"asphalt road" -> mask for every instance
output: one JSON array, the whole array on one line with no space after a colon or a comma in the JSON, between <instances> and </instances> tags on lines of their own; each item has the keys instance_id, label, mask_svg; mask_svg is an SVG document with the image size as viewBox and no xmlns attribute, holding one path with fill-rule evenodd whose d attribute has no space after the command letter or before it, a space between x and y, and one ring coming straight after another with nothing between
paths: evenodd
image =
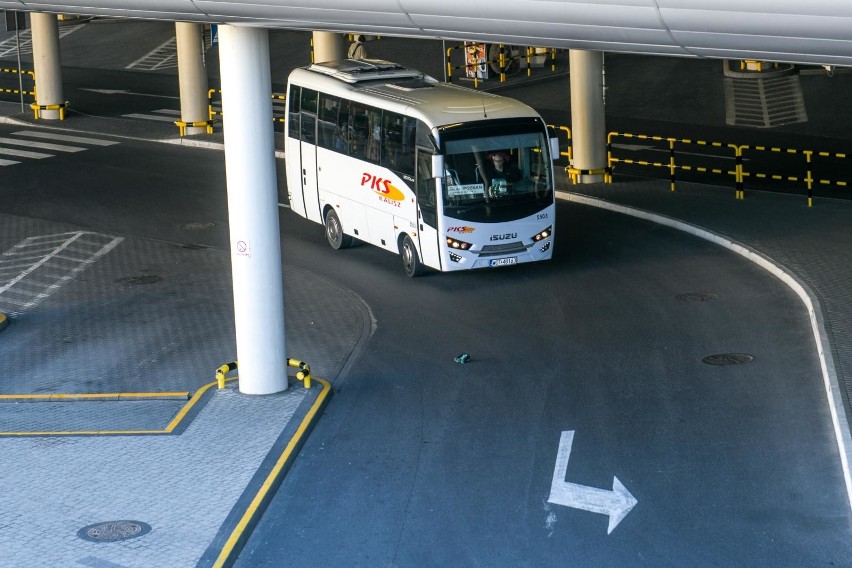
<instances>
[{"instance_id":1,"label":"asphalt road","mask_svg":"<svg viewBox=\"0 0 852 568\"><path fill-rule=\"evenodd\" d=\"M850 515L806 314L792 293L772 278L723 250L667 229L582 206L559 203L555 259L542 265L406 279L397 256L366 246L340 252L328 249L321 228L281 209L282 247L285 261L331 279L360 296L372 310L377 328L360 356L334 386L337 393L236 564L242 566L386 566L734 566L843 566L851 558ZM117 145L5 167L0 185L0 212L61 221L101 231L221 248L228 246L223 157L216 151L168 147L125 140ZM638 502L609 534L607 516L549 501L562 432L574 432L570 460L562 453L571 495L612 489L615 476ZM733 352L753 355L753 362L732 367L702 364L703 356ZM719 296L704 302L680 301L678 295L701 292ZM463 366L452 359L465 351L472 360Z\"/></svg>"}]
</instances>

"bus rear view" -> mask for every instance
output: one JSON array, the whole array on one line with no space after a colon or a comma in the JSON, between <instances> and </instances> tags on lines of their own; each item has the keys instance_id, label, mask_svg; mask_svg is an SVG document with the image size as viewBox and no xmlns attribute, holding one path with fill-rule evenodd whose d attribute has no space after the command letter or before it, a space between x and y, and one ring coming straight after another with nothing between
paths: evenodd
<instances>
[{"instance_id":1,"label":"bus rear view","mask_svg":"<svg viewBox=\"0 0 852 568\"><path fill-rule=\"evenodd\" d=\"M286 154L288 192L292 211L324 225L329 244L338 250L361 240L401 255L405 272L410 276L420 275L425 267L446 271L505 266L548 259L552 257L555 216L553 165L546 124L533 109L515 100L442 83L419 72L380 60L341 60L294 70L289 79Z\"/></svg>"}]
</instances>

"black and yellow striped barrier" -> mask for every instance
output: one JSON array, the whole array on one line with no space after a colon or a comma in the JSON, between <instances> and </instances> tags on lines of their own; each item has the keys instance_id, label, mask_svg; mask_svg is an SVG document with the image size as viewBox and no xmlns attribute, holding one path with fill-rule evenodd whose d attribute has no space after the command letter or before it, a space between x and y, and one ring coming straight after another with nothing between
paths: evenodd
<instances>
[{"instance_id":1,"label":"black and yellow striped barrier","mask_svg":"<svg viewBox=\"0 0 852 568\"><path fill-rule=\"evenodd\" d=\"M213 100L213 96L218 93L219 95L223 94L221 89L208 89L208 122L212 125L213 124L217 116L221 117L224 114L220 111L217 111L214 107ZM270 97L274 100L279 100L286 101L286 94L276 93L272 93ZM278 118L273 116L273 122L284 123L287 118ZM212 126L211 126L211 130L207 132L212 134Z\"/></svg>"},{"instance_id":2,"label":"black and yellow striped barrier","mask_svg":"<svg viewBox=\"0 0 852 568\"><path fill-rule=\"evenodd\" d=\"M567 150L560 150L559 155L568 159L569 165L573 159L572 134L571 129L566 126L560 126L548 124L547 128L554 132L550 134L556 134L558 139L559 138L558 134L561 132L565 134L567 145L566 143ZM560 148L562 147L561 140L560 142Z\"/></svg>"},{"instance_id":3,"label":"black and yellow striped barrier","mask_svg":"<svg viewBox=\"0 0 852 568\"><path fill-rule=\"evenodd\" d=\"M307 363L293 358L288 358L288 366L300 369L294 377L303 382L304 388L308 389L311 388L311 383L312 377L310 367ZM236 379L226 379L226 375L238 368L238 362L234 361L221 366L216 370L215 375L219 389L224 389L226 381Z\"/></svg>"},{"instance_id":4,"label":"black and yellow striped barrier","mask_svg":"<svg viewBox=\"0 0 852 568\"><path fill-rule=\"evenodd\" d=\"M66 100L66 102L59 104L40 105L36 103L32 103L30 107L34 112L34 118L38 121L41 117L41 113L44 111L49 111L54 110L59 112L59 119L64 121L65 114L65 110L69 104Z\"/></svg>"},{"instance_id":5,"label":"black and yellow striped barrier","mask_svg":"<svg viewBox=\"0 0 852 568\"><path fill-rule=\"evenodd\" d=\"M36 96L35 87L35 73L31 70L19 70L15 68L0 68L0 74L8 74L15 75L20 87L16 89L4 88L0 88L0 93L15 94L20 94L32 96L34 101ZM23 90L23 86L21 83L21 79L23 75L27 75L32 82L32 90Z\"/></svg>"},{"instance_id":6,"label":"black and yellow striped barrier","mask_svg":"<svg viewBox=\"0 0 852 568\"><path fill-rule=\"evenodd\" d=\"M611 173L615 165L619 163L669 169L671 191L675 191L678 170L713 174L734 178L735 188L735 198L741 200L745 198L745 182L747 178L803 184L807 192L808 208L813 205L813 187L815 183L843 187L848 186L848 181L832 179L815 179L814 174L814 157L839 160L845 160L848 156L844 153L836 153L792 148L772 147L757 145L742 145L720 142L616 132L610 132L607 137L607 168L609 177L606 182L611 182ZM803 173L796 175L748 171L744 164L747 154L755 152L783 153L789 156L803 156ZM613 139L619 138L643 140L667 144L670 159L665 162L657 162L616 157L613 154ZM721 154L715 158L722 159L734 158L735 163L734 170L718 167L699 166L690 164L679 163L675 145L693 145L717 148L734 155ZM573 173L566 167L566 173Z\"/></svg>"},{"instance_id":7,"label":"black and yellow striped barrier","mask_svg":"<svg viewBox=\"0 0 852 568\"><path fill-rule=\"evenodd\" d=\"M197 121L193 122L179 121L175 121L175 125L179 127L179 135L183 138L186 134L186 129L190 127L204 127L207 134L213 134L214 130L211 121L207 120L208 121Z\"/></svg>"}]
</instances>

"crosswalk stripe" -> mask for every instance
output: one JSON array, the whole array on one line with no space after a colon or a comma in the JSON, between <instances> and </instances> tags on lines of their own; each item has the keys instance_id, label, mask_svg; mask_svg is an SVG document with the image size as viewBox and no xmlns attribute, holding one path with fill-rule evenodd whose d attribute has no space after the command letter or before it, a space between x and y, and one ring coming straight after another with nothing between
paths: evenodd
<instances>
[{"instance_id":1,"label":"crosswalk stripe","mask_svg":"<svg viewBox=\"0 0 852 568\"><path fill-rule=\"evenodd\" d=\"M175 116L179 116L181 115L181 111L176 109L158 109L151 112L162 114L166 114Z\"/></svg>"},{"instance_id":2,"label":"crosswalk stripe","mask_svg":"<svg viewBox=\"0 0 852 568\"><path fill-rule=\"evenodd\" d=\"M123 115L124 117L141 119L158 121L169 122L174 122L174 117L149 114L134 113Z\"/></svg>"},{"instance_id":3,"label":"crosswalk stripe","mask_svg":"<svg viewBox=\"0 0 852 568\"><path fill-rule=\"evenodd\" d=\"M109 146L119 143L116 141L76 136L57 134L39 131L20 131L12 133L13 135L39 138L44 139L59 140L63 141L84 143L99 146Z\"/></svg>"},{"instance_id":4,"label":"crosswalk stripe","mask_svg":"<svg viewBox=\"0 0 852 568\"><path fill-rule=\"evenodd\" d=\"M79 147L55 144L34 141L0 137L0 143L6 144L23 146L61 152L75 152L84 151L86 148Z\"/></svg>"},{"instance_id":5,"label":"crosswalk stripe","mask_svg":"<svg viewBox=\"0 0 852 568\"><path fill-rule=\"evenodd\" d=\"M15 149L8 148L4 148L0 147L0 155L5 155L14 156L37 159L41 159L51 157L54 155L44 153L27 151Z\"/></svg>"},{"instance_id":6,"label":"crosswalk stripe","mask_svg":"<svg viewBox=\"0 0 852 568\"><path fill-rule=\"evenodd\" d=\"M18 164L21 162L10 160L0 159L0 166L6 166Z\"/></svg>"}]
</instances>

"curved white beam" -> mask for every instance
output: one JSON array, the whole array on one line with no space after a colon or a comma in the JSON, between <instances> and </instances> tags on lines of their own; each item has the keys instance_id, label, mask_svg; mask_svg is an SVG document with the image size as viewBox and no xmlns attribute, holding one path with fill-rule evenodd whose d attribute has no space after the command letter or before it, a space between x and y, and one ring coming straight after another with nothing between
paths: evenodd
<instances>
[{"instance_id":1,"label":"curved white beam","mask_svg":"<svg viewBox=\"0 0 852 568\"><path fill-rule=\"evenodd\" d=\"M0 0L0 9L197 22L230 23L271 28L348 32L409 37L500 42L508 44L725 59L750 59L839 66L852 65L852 1L839 0L513 0L504 3L485 0L254 0Z\"/></svg>"}]
</instances>

